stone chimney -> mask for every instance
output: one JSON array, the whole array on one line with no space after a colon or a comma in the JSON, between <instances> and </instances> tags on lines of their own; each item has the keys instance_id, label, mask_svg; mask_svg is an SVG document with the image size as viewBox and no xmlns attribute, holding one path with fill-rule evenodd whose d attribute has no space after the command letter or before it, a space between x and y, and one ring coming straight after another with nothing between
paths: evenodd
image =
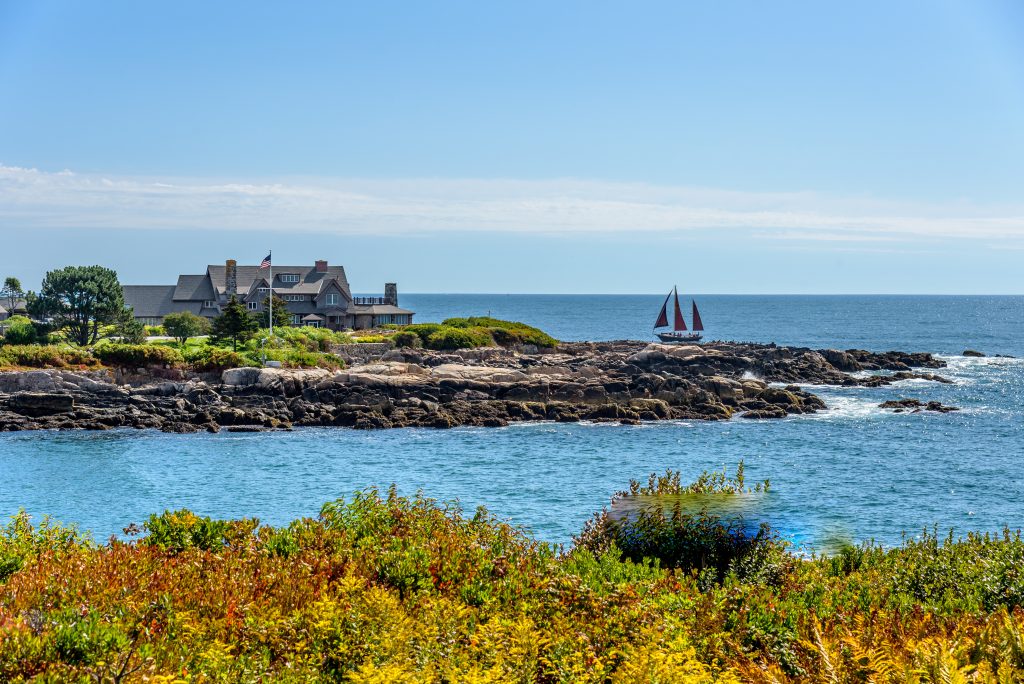
<instances>
[{"instance_id":1,"label":"stone chimney","mask_svg":"<svg viewBox=\"0 0 1024 684\"><path fill-rule=\"evenodd\" d=\"M315 260L315 271L318 273L326 273L328 269L328 264L327 260Z\"/></svg>"},{"instance_id":2,"label":"stone chimney","mask_svg":"<svg viewBox=\"0 0 1024 684\"><path fill-rule=\"evenodd\" d=\"M386 283L384 287L384 298L387 304L394 306L398 306L398 298L397 283Z\"/></svg>"},{"instance_id":3,"label":"stone chimney","mask_svg":"<svg viewBox=\"0 0 1024 684\"><path fill-rule=\"evenodd\" d=\"M229 298L237 293L237 262L233 259L228 259L225 263L225 288L228 299Z\"/></svg>"}]
</instances>

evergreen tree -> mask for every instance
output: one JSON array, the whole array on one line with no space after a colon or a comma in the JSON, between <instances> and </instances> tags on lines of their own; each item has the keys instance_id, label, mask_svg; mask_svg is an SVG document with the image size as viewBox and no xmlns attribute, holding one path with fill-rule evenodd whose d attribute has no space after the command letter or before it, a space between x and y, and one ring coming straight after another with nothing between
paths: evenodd
<instances>
[{"instance_id":1,"label":"evergreen tree","mask_svg":"<svg viewBox=\"0 0 1024 684\"><path fill-rule=\"evenodd\" d=\"M83 346L95 343L99 339L102 327L115 324L123 320L125 309L122 288L114 270L98 266L72 266L48 272L45 277L39 295L30 301L30 313L37 318L51 319L54 329L65 331L71 341Z\"/></svg>"},{"instance_id":2,"label":"evergreen tree","mask_svg":"<svg viewBox=\"0 0 1024 684\"><path fill-rule=\"evenodd\" d=\"M275 294L273 298L273 324L275 328L280 327L291 326L291 315L288 310L286 302L279 296ZM259 314L261 328L269 328L269 309L270 299L269 296L263 300L263 311Z\"/></svg>"},{"instance_id":3,"label":"evergreen tree","mask_svg":"<svg viewBox=\"0 0 1024 684\"><path fill-rule=\"evenodd\" d=\"M250 339L259 327L257 321L233 295L218 317L214 319L211 328L211 340L218 344L228 340L232 342L233 350L237 352L237 342Z\"/></svg>"}]
</instances>

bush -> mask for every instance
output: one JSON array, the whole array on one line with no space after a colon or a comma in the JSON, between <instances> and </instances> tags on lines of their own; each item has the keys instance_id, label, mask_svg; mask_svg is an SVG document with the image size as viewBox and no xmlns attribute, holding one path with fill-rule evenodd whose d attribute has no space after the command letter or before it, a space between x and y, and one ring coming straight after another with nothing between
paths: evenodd
<instances>
[{"instance_id":1,"label":"bush","mask_svg":"<svg viewBox=\"0 0 1024 684\"><path fill-rule=\"evenodd\" d=\"M186 349L184 353L184 360L195 370L201 372L217 372L232 368L259 366L244 354L208 345L192 349Z\"/></svg>"},{"instance_id":2,"label":"bush","mask_svg":"<svg viewBox=\"0 0 1024 684\"><path fill-rule=\"evenodd\" d=\"M26 345L36 343L38 337L36 329L31 320L23 316L13 316L0 324L7 329L2 338L3 344L18 345Z\"/></svg>"},{"instance_id":3,"label":"bush","mask_svg":"<svg viewBox=\"0 0 1024 684\"><path fill-rule=\"evenodd\" d=\"M624 558L637 562L654 559L664 567L696 572L711 581L720 582L732 571L745 577L759 575L765 581L778 580L778 567L785 545L766 523L752 530L739 515L726 519L709 512L708 506L715 502L708 495L724 498L761 493L769 490L767 480L751 489L745 486L742 460L733 478L725 471L703 472L693 484L682 486L678 472L668 470L662 477L652 473L646 487L631 479L629 492L617 492L612 503L631 497L646 497L638 513L627 513L615 519L607 508L593 517L576 540L576 545L599 555L613 548L619 550ZM662 503L657 497L670 497Z\"/></svg>"},{"instance_id":4,"label":"bush","mask_svg":"<svg viewBox=\"0 0 1024 684\"><path fill-rule=\"evenodd\" d=\"M0 367L13 368L25 367L30 368L97 368L101 364L86 350L70 346L42 345L5 345L0 348Z\"/></svg>"},{"instance_id":5,"label":"bush","mask_svg":"<svg viewBox=\"0 0 1024 684\"><path fill-rule=\"evenodd\" d=\"M441 330L443 326L438 323L421 323L404 326L403 331L413 333L419 336L423 344L426 345L428 338L437 331Z\"/></svg>"},{"instance_id":6,"label":"bush","mask_svg":"<svg viewBox=\"0 0 1024 684\"><path fill-rule=\"evenodd\" d=\"M364 335L366 336L355 337L353 341L358 344L382 344L391 342L391 338L383 335Z\"/></svg>"},{"instance_id":7,"label":"bush","mask_svg":"<svg viewBox=\"0 0 1024 684\"><path fill-rule=\"evenodd\" d=\"M449 350L468 349L493 345L493 340L486 331L478 328L470 328L464 329L443 326L428 337L425 346L435 350Z\"/></svg>"},{"instance_id":8,"label":"bush","mask_svg":"<svg viewBox=\"0 0 1024 684\"><path fill-rule=\"evenodd\" d=\"M231 543L236 543L251 535L258 525L258 521L246 519L234 521L217 520L206 517L201 517L186 509L172 512L166 511L160 515L151 515L143 528L149 533L140 540L142 544L158 547L168 551L177 552L195 548L205 551L216 551Z\"/></svg>"},{"instance_id":9,"label":"bush","mask_svg":"<svg viewBox=\"0 0 1024 684\"><path fill-rule=\"evenodd\" d=\"M414 349L423 347L423 343L421 339L416 333L408 331L402 331L392 335L391 340L397 348L410 348Z\"/></svg>"},{"instance_id":10,"label":"bush","mask_svg":"<svg viewBox=\"0 0 1024 684\"><path fill-rule=\"evenodd\" d=\"M182 354L178 351L168 346L143 344L139 345L125 344L104 344L96 347L93 353L104 365L136 368L157 366L170 367L181 365L184 361Z\"/></svg>"},{"instance_id":11,"label":"bush","mask_svg":"<svg viewBox=\"0 0 1024 684\"><path fill-rule=\"evenodd\" d=\"M443 321L443 325L460 328L477 328L486 329L496 343L502 346L520 346L526 344L531 344L539 347L550 348L557 346L558 341L539 329L520 322L510 321L488 317L470 317L466 318L450 318Z\"/></svg>"}]
</instances>

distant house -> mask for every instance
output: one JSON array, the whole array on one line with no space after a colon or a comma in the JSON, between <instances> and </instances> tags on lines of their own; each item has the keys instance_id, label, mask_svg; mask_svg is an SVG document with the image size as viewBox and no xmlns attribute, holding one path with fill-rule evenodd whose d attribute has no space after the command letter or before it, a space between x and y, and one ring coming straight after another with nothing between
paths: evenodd
<instances>
[{"instance_id":1,"label":"distant house","mask_svg":"<svg viewBox=\"0 0 1024 684\"><path fill-rule=\"evenodd\" d=\"M273 285L268 281L269 269L252 266L239 266L235 260L228 260L222 265L209 265L204 275L180 275L175 286L124 285L125 304L133 309L136 320L148 325L160 325L167 314L188 311L200 316L215 318L233 295L252 312L262 312L271 287L276 295L285 302L294 326L324 327L334 330L374 328L386 324L411 324L414 312L398 307L397 285L386 283L384 297L352 297L343 266L329 266L327 260L317 260L313 266L273 266Z\"/></svg>"},{"instance_id":2,"label":"distant house","mask_svg":"<svg viewBox=\"0 0 1024 684\"><path fill-rule=\"evenodd\" d=\"M23 298L16 298L14 302L14 307L10 310L10 301L6 298L0 298L0 321L6 320L15 315L27 315L27 301Z\"/></svg>"}]
</instances>

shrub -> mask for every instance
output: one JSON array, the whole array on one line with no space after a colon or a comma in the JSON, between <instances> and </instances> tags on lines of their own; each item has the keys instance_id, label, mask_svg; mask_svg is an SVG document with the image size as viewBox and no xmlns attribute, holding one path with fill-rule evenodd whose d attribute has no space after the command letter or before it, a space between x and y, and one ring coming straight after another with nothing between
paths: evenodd
<instances>
[{"instance_id":1,"label":"shrub","mask_svg":"<svg viewBox=\"0 0 1024 684\"><path fill-rule=\"evenodd\" d=\"M408 331L402 331L392 335L391 340L395 346L401 348L421 348L423 344L422 340L416 333Z\"/></svg>"},{"instance_id":2,"label":"shrub","mask_svg":"<svg viewBox=\"0 0 1024 684\"><path fill-rule=\"evenodd\" d=\"M1 323L5 329L2 340L4 344L17 345L26 345L36 343L38 337L36 329L31 320L23 316L14 316Z\"/></svg>"},{"instance_id":3,"label":"shrub","mask_svg":"<svg viewBox=\"0 0 1024 684\"><path fill-rule=\"evenodd\" d=\"M450 318L443 321L443 325L452 327L465 328L479 328L486 329L493 338L496 343L502 346L517 346L525 344L531 344L539 347L550 348L557 346L558 341L539 329L520 322L510 321L488 317L470 317L466 318Z\"/></svg>"},{"instance_id":4,"label":"shrub","mask_svg":"<svg viewBox=\"0 0 1024 684\"><path fill-rule=\"evenodd\" d=\"M44 345L5 345L0 348L0 367L55 368L59 369L68 368L97 368L100 364L87 350L68 346Z\"/></svg>"},{"instance_id":5,"label":"shrub","mask_svg":"<svg viewBox=\"0 0 1024 684\"><path fill-rule=\"evenodd\" d=\"M164 328L170 336L174 337L183 346L189 338L209 334L212 327L208 319L186 311L178 313L171 313L164 317Z\"/></svg>"},{"instance_id":6,"label":"shrub","mask_svg":"<svg viewBox=\"0 0 1024 684\"><path fill-rule=\"evenodd\" d=\"M437 323L421 323L404 326L403 331L413 333L419 336L423 344L426 345L428 338L434 333L440 330L443 326Z\"/></svg>"},{"instance_id":7,"label":"shrub","mask_svg":"<svg viewBox=\"0 0 1024 684\"><path fill-rule=\"evenodd\" d=\"M142 544L159 547L172 552L179 552L193 548L205 551L216 551L231 543L239 541L250 535L258 525L258 521L246 519L234 521L217 520L206 517L201 517L186 509L172 512L166 511L160 515L151 515L143 527L149 533L140 540Z\"/></svg>"},{"instance_id":8,"label":"shrub","mask_svg":"<svg viewBox=\"0 0 1024 684\"><path fill-rule=\"evenodd\" d=\"M139 345L125 344L104 344L96 347L93 353L105 365L125 367L151 367L156 366L171 367L181 365L184 361L182 354L177 350L166 346L143 344Z\"/></svg>"},{"instance_id":9,"label":"shrub","mask_svg":"<svg viewBox=\"0 0 1024 684\"><path fill-rule=\"evenodd\" d=\"M607 508L594 515L576 541L576 545L599 555L613 548L618 549L623 557L637 563L651 558L666 567L698 572L711 581L721 582L730 571L746 576L759 575L766 581L777 581L784 544L766 523L751 529L739 515L725 519L708 511L708 506L714 502L708 495L726 498L768 491L767 480L751 489L744 485L743 464L741 460L735 476L731 478L726 471L703 472L694 483L681 485L679 473L668 469L663 476L651 473L646 487L631 479L629 491L617 492L611 503L632 497L645 497L637 513L627 512L614 517Z\"/></svg>"},{"instance_id":10,"label":"shrub","mask_svg":"<svg viewBox=\"0 0 1024 684\"><path fill-rule=\"evenodd\" d=\"M353 341L358 344L375 344L390 343L392 338L382 335L366 335L364 336L356 337Z\"/></svg>"},{"instance_id":11,"label":"shrub","mask_svg":"<svg viewBox=\"0 0 1024 684\"><path fill-rule=\"evenodd\" d=\"M229 350L207 345L199 348L185 350L184 359L195 371L204 372L222 371L226 369L259 365L243 354Z\"/></svg>"},{"instance_id":12,"label":"shrub","mask_svg":"<svg viewBox=\"0 0 1024 684\"><path fill-rule=\"evenodd\" d=\"M487 332L478 328L470 328L464 329L443 326L428 337L425 346L435 350L453 350L474 348L493 345L493 340Z\"/></svg>"}]
</instances>

